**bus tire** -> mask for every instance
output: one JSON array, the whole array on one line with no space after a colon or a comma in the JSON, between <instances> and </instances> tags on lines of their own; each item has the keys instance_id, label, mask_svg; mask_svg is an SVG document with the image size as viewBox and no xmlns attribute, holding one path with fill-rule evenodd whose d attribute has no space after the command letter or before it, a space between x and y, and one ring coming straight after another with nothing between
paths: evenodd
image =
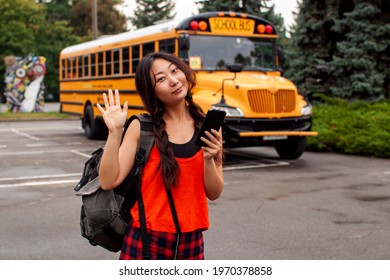
<instances>
[{"instance_id":1,"label":"bus tire","mask_svg":"<svg viewBox=\"0 0 390 280\"><path fill-rule=\"evenodd\" d=\"M300 157L303 153L305 150L307 141L307 137L298 137L294 136L296 137L288 137L288 139L280 141L276 141L275 146L275 148L280 158L285 159L296 159Z\"/></svg>"},{"instance_id":2,"label":"bus tire","mask_svg":"<svg viewBox=\"0 0 390 280\"><path fill-rule=\"evenodd\" d=\"M84 127L85 135L86 135L88 139L100 139L104 137L105 132L104 127L104 123L99 121L94 118L94 113L92 107L93 106L88 105L85 110L84 117Z\"/></svg>"}]
</instances>

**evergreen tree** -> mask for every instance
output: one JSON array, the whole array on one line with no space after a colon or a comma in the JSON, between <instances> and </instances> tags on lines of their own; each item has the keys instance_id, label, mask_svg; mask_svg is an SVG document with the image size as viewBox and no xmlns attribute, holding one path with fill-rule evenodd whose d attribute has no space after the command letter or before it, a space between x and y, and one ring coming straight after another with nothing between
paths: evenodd
<instances>
[{"instance_id":1,"label":"evergreen tree","mask_svg":"<svg viewBox=\"0 0 390 280\"><path fill-rule=\"evenodd\" d=\"M303 0L299 5L299 11L291 40L289 42L289 51L287 55L289 65L286 76L291 78L296 84L304 84L309 78L317 78L318 65L325 65L329 70L328 76L324 80L324 87L332 94L347 99L362 99L373 100L384 97L388 98L389 93L390 61L389 57L390 49L390 25L387 20L390 16L387 0ZM307 84L308 91L314 91L313 86Z\"/></svg>"},{"instance_id":2,"label":"evergreen tree","mask_svg":"<svg viewBox=\"0 0 390 280\"><path fill-rule=\"evenodd\" d=\"M99 35L108 35L120 33L126 31L126 17L117 10L115 6L122 3L122 0L97 0L97 6L98 28ZM70 24L74 29L74 33L79 36L83 36L87 38L91 38L92 30L92 18L91 14L92 6L92 0L79 0L73 5L71 17Z\"/></svg>"},{"instance_id":3,"label":"evergreen tree","mask_svg":"<svg viewBox=\"0 0 390 280\"><path fill-rule=\"evenodd\" d=\"M331 92L335 95L347 98L353 98L375 100L389 95L390 59L390 24L389 20L390 16L388 5L385 5L386 0L378 1L371 1L357 0L347 8L332 29L339 34L345 34L344 40L336 42L337 51L329 64L334 78L329 86Z\"/></svg>"},{"instance_id":4,"label":"evergreen tree","mask_svg":"<svg viewBox=\"0 0 390 280\"><path fill-rule=\"evenodd\" d=\"M145 27L152 25L156 22L162 20L168 20L174 18L176 14L171 14L176 4L171 0L136 0L137 7L134 11L134 17L130 17L131 22L136 28L140 28Z\"/></svg>"},{"instance_id":5,"label":"evergreen tree","mask_svg":"<svg viewBox=\"0 0 390 280\"><path fill-rule=\"evenodd\" d=\"M298 14L296 18L296 24L293 28L291 39L287 42L287 49L286 56L288 63L288 67L285 74L287 78L291 78L297 85L304 85L308 78L314 78L317 71L317 66L325 64L325 62L329 57L329 52L334 52L334 48L331 44L329 36L331 22L325 23L326 17L330 22L334 16L330 15L333 11L331 8L328 12L326 3L321 0L304 0L298 4Z\"/></svg>"}]
</instances>

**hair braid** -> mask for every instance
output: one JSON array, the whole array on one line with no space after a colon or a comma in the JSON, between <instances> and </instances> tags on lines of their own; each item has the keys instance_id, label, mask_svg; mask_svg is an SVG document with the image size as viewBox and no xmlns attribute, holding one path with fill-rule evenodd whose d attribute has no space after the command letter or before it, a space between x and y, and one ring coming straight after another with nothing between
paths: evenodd
<instances>
[{"instance_id":1,"label":"hair braid","mask_svg":"<svg viewBox=\"0 0 390 280\"><path fill-rule=\"evenodd\" d=\"M162 117L162 111L160 111L161 116L156 118L152 119L153 123L153 129L155 136L155 144L157 148L160 152L160 160L159 169L161 169L164 186L168 189L178 184L178 177L177 175L179 171L179 166L174 156L173 151L169 143L168 135L165 130L166 124Z\"/></svg>"}]
</instances>

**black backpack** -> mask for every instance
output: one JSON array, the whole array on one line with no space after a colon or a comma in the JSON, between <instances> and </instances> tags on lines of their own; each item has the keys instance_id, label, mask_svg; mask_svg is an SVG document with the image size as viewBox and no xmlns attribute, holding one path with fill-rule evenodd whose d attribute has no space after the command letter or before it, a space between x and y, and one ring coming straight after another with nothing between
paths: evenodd
<instances>
[{"instance_id":1,"label":"black backpack","mask_svg":"<svg viewBox=\"0 0 390 280\"><path fill-rule=\"evenodd\" d=\"M91 158L86 161L81 179L74 189L77 196L82 196L82 202L80 219L81 235L87 239L94 246L98 245L112 252L117 252L122 249L123 238L127 227L131 220L130 210L138 199L139 204L141 225L144 221L146 230L145 214L140 190L141 186L141 173L144 165L147 161L154 142L154 135L152 129L152 123L148 114L141 114L139 115L134 115L128 119L124 127L122 139L130 123L136 118L140 120L141 126L141 133L136 155L134 167L126 178L119 186L112 190L107 191L103 190L100 186L98 175L98 166L104 149L100 148L93 152Z\"/></svg>"}]
</instances>

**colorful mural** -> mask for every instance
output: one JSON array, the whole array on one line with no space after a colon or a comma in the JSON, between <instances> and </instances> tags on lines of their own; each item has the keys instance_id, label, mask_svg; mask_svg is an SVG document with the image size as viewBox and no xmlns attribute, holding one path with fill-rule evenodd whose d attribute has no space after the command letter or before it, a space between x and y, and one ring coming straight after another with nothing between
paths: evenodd
<instances>
[{"instance_id":1,"label":"colorful mural","mask_svg":"<svg viewBox=\"0 0 390 280\"><path fill-rule=\"evenodd\" d=\"M37 56L30 54L24 58L12 56L5 57L4 60L6 65L5 86L4 94L6 98L7 106L11 112L42 112L44 109L44 95L45 91L44 82L44 78L46 71L46 58L41 56Z\"/></svg>"}]
</instances>

